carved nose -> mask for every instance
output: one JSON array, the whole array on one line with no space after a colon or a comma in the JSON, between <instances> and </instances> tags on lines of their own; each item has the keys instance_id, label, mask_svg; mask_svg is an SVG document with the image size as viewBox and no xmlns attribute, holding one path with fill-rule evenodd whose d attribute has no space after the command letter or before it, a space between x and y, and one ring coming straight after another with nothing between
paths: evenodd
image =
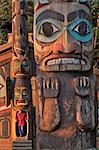
<instances>
[{"instance_id":1,"label":"carved nose","mask_svg":"<svg viewBox=\"0 0 99 150\"><path fill-rule=\"evenodd\" d=\"M63 53L64 52L64 48L63 44L59 43L54 45L53 45L52 49L53 53L58 54L59 53Z\"/></svg>"},{"instance_id":2,"label":"carved nose","mask_svg":"<svg viewBox=\"0 0 99 150\"><path fill-rule=\"evenodd\" d=\"M69 53L80 54L81 52L81 45L80 45L76 42L71 42L68 46L68 51Z\"/></svg>"},{"instance_id":3,"label":"carved nose","mask_svg":"<svg viewBox=\"0 0 99 150\"><path fill-rule=\"evenodd\" d=\"M18 101L19 100L23 100L23 96L22 93L20 93Z\"/></svg>"},{"instance_id":4,"label":"carved nose","mask_svg":"<svg viewBox=\"0 0 99 150\"><path fill-rule=\"evenodd\" d=\"M53 45L52 50L54 54L61 54L61 53L64 53L64 54L67 53L67 54L71 54L72 52L73 54L80 54L81 53L81 46L77 43L76 42L71 42L70 44L65 44L64 45L60 43ZM65 46L64 46L65 45Z\"/></svg>"},{"instance_id":5,"label":"carved nose","mask_svg":"<svg viewBox=\"0 0 99 150\"><path fill-rule=\"evenodd\" d=\"M71 53L75 53L77 51L74 49L64 49L64 53L71 54Z\"/></svg>"}]
</instances>

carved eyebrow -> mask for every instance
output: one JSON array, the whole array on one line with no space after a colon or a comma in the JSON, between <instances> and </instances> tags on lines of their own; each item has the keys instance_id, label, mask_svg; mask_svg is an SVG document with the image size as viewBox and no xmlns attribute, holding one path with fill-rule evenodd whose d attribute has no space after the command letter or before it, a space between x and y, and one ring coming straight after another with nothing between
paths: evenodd
<instances>
[{"instance_id":1,"label":"carved eyebrow","mask_svg":"<svg viewBox=\"0 0 99 150\"><path fill-rule=\"evenodd\" d=\"M36 25L40 20L45 19L52 18L58 20L62 22L64 22L65 18L63 14L50 10L46 10L40 14L37 18L36 21Z\"/></svg>"},{"instance_id":2,"label":"carved eyebrow","mask_svg":"<svg viewBox=\"0 0 99 150\"><path fill-rule=\"evenodd\" d=\"M67 19L69 23L70 22L77 18L77 17L81 18L85 18L92 23L92 20L88 13L87 13L83 10L80 10L72 12L71 13L67 15Z\"/></svg>"}]
</instances>

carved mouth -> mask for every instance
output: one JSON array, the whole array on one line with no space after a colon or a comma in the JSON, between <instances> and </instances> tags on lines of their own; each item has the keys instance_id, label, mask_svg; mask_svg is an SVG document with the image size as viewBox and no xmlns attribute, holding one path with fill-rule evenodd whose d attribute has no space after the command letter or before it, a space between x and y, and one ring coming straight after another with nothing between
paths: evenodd
<instances>
[{"instance_id":1,"label":"carved mouth","mask_svg":"<svg viewBox=\"0 0 99 150\"><path fill-rule=\"evenodd\" d=\"M17 106L23 105L27 105L27 102L23 100L18 100L17 102Z\"/></svg>"},{"instance_id":2,"label":"carved mouth","mask_svg":"<svg viewBox=\"0 0 99 150\"><path fill-rule=\"evenodd\" d=\"M23 106L22 105L26 106L28 104L26 103L17 103L17 106L21 106L19 105Z\"/></svg>"},{"instance_id":3,"label":"carved mouth","mask_svg":"<svg viewBox=\"0 0 99 150\"><path fill-rule=\"evenodd\" d=\"M60 54L55 55L57 54L53 55L49 55L49 57L47 57L43 58L40 64L39 69L42 71L49 71L47 72L52 71L52 72L54 71L58 72L63 71L79 71L77 70L83 71L88 70L92 67L91 66L87 58L88 57L84 55L82 59L81 55L73 55L71 56L70 54L63 56L63 54L58 55Z\"/></svg>"},{"instance_id":4,"label":"carved mouth","mask_svg":"<svg viewBox=\"0 0 99 150\"><path fill-rule=\"evenodd\" d=\"M46 64L49 66L54 65L67 64L71 64L78 65L82 64L80 65L85 65L85 61L83 60L81 60L77 58L56 58L58 59L54 59L48 60Z\"/></svg>"}]
</instances>

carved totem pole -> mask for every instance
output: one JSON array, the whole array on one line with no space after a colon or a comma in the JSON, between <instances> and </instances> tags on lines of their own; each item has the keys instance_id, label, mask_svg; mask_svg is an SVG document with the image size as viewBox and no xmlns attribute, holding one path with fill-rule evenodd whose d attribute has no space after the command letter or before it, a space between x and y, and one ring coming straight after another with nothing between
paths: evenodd
<instances>
[{"instance_id":1,"label":"carved totem pole","mask_svg":"<svg viewBox=\"0 0 99 150\"><path fill-rule=\"evenodd\" d=\"M30 77L29 72L30 68L29 55L28 36L27 23L27 1L25 0L13 0L12 3L12 24L13 42L12 63L11 69L12 69L11 73L13 80L13 90L14 88L13 95L13 100L12 119L12 124L13 136L12 136L14 140L19 140L20 137L22 141L32 139L32 123L30 117L32 114L32 107L31 94Z\"/></svg>"},{"instance_id":2,"label":"carved totem pole","mask_svg":"<svg viewBox=\"0 0 99 150\"><path fill-rule=\"evenodd\" d=\"M90 0L34 0L34 48L35 58L37 65L37 77L32 77L32 82L33 94L32 92L33 99L33 103L36 108L36 114L37 136L37 149L67 150L85 150L89 149L93 150L95 147L95 123L96 125L95 116L96 111L95 92L95 81L93 76L92 67L93 45L93 40L92 21L90 9Z\"/></svg>"}]
</instances>

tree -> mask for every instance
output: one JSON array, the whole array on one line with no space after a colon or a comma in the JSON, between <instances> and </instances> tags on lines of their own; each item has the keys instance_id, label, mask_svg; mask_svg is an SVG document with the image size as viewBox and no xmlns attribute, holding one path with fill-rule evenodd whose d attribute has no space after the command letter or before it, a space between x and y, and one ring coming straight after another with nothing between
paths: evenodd
<instances>
[{"instance_id":1,"label":"tree","mask_svg":"<svg viewBox=\"0 0 99 150\"><path fill-rule=\"evenodd\" d=\"M92 5L92 9L90 10L92 10L92 14L94 27L93 30L94 28L94 36L95 34L94 39L94 47L95 51L94 58L94 63L97 63L99 65L98 61L99 63L99 0L92 0L91 5Z\"/></svg>"},{"instance_id":2,"label":"tree","mask_svg":"<svg viewBox=\"0 0 99 150\"><path fill-rule=\"evenodd\" d=\"M6 43L7 41L7 34L12 32L12 0L0 0L0 44ZM31 32L32 32L33 18L33 2L30 0L28 0L28 31Z\"/></svg>"},{"instance_id":3,"label":"tree","mask_svg":"<svg viewBox=\"0 0 99 150\"><path fill-rule=\"evenodd\" d=\"M5 43L7 39L7 33L10 32L11 32L11 15L12 17L11 12L11 5L12 1L10 0L0 0L0 44Z\"/></svg>"}]
</instances>

